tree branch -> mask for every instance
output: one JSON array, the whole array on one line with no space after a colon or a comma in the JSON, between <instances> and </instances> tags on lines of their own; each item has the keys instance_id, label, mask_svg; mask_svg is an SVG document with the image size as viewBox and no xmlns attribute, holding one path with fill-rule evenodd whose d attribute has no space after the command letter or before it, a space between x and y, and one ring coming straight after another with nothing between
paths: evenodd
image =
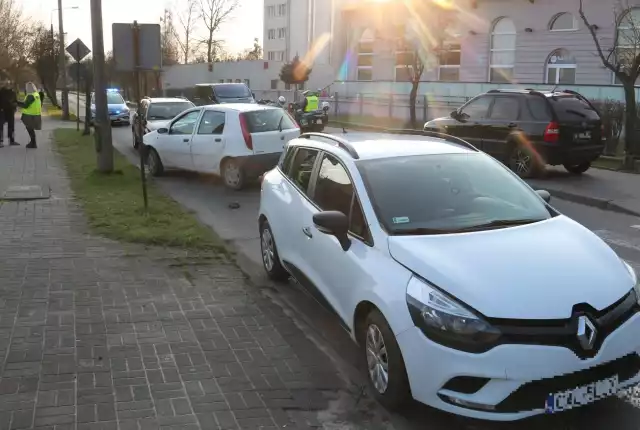
<instances>
[{"instance_id":1,"label":"tree branch","mask_svg":"<svg viewBox=\"0 0 640 430\"><path fill-rule=\"evenodd\" d=\"M601 47L601 45L597 37L594 27L591 25L584 12L583 5L583 0L579 0L579 14L582 20L589 31L596 47L597 52L604 66L611 70L618 76L619 70L619 66L614 66L609 60L611 52L606 58ZM611 53L615 52L615 46L613 52Z\"/></svg>"}]
</instances>

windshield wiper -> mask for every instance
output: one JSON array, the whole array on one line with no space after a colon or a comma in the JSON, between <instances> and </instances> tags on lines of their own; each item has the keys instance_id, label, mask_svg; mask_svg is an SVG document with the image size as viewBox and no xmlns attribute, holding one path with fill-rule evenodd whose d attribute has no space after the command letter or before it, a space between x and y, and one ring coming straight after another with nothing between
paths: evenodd
<instances>
[{"instance_id":1,"label":"windshield wiper","mask_svg":"<svg viewBox=\"0 0 640 430\"><path fill-rule=\"evenodd\" d=\"M532 219L513 219L495 220L485 223L461 228L456 230L456 232L462 232L475 231L494 228L523 225L539 222L545 219Z\"/></svg>"}]
</instances>

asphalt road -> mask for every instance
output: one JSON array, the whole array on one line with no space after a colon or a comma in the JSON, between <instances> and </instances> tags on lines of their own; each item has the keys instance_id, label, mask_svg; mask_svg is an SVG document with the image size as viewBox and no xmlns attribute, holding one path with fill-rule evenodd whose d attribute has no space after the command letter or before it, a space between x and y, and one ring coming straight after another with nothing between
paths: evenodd
<instances>
[{"instance_id":1,"label":"asphalt road","mask_svg":"<svg viewBox=\"0 0 640 430\"><path fill-rule=\"evenodd\" d=\"M204 223L210 226L238 252L240 264L252 277L257 286L274 299L286 303L299 320L313 330L337 365L348 375L357 390L364 385L361 362L357 359L358 352L344 332L330 314L320 307L303 291L295 285L273 286L264 279L260 267L260 254L256 221L259 195L259 190L255 188L240 192L232 192L222 187L216 179L185 173L171 173L165 177L156 179L157 183L171 196L190 210ZM543 428L547 430L598 429L635 430L640 428L640 394L631 392L576 411L554 416L543 416L515 424L486 423L457 418L434 411L419 405L412 407L403 415L392 414L389 419L394 428L403 430L424 429L512 429L516 426L522 430ZM640 218L619 214L556 199L552 203L559 211L579 222L600 236L640 272ZM115 127L113 131L114 145L134 163L137 159L137 154L132 148L131 132L129 127ZM236 209L230 209L232 202L240 206Z\"/></svg>"}]
</instances>

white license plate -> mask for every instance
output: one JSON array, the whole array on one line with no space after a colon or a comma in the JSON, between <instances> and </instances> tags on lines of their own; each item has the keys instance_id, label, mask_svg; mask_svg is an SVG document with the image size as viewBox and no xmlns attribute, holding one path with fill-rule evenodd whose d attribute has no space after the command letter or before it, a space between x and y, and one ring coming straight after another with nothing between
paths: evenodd
<instances>
[{"instance_id":1,"label":"white license plate","mask_svg":"<svg viewBox=\"0 0 640 430\"><path fill-rule=\"evenodd\" d=\"M591 139L591 132L584 132L580 133L576 133L576 139L579 140Z\"/></svg>"},{"instance_id":2,"label":"white license plate","mask_svg":"<svg viewBox=\"0 0 640 430\"><path fill-rule=\"evenodd\" d=\"M549 394L545 403L545 413L551 413L560 412L589 404L601 399L615 395L618 391L619 379L618 374L614 376L569 390L553 394Z\"/></svg>"},{"instance_id":3,"label":"white license plate","mask_svg":"<svg viewBox=\"0 0 640 430\"><path fill-rule=\"evenodd\" d=\"M320 119L316 121L316 124L321 124L324 122Z\"/></svg>"}]
</instances>

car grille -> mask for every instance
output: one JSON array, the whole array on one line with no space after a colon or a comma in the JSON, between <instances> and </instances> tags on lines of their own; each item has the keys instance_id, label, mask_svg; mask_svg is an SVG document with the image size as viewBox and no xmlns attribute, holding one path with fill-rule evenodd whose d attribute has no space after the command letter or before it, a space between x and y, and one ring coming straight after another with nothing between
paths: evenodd
<instances>
[{"instance_id":1,"label":"car grille","mask_svg":"<svg viewBox=\"0 0 640 430\"><path fill-rule=\"evenodd\" d=\"M581 371L556 377L529 382L521 386L508 397L496 406L496 411L503 413L514 413L543 408L548 395L576 388L594 382L602 380L617 374L621 383L630 380L640 372L640 358L635 352L616 360Z\"/></svg>"}]
</instances>

